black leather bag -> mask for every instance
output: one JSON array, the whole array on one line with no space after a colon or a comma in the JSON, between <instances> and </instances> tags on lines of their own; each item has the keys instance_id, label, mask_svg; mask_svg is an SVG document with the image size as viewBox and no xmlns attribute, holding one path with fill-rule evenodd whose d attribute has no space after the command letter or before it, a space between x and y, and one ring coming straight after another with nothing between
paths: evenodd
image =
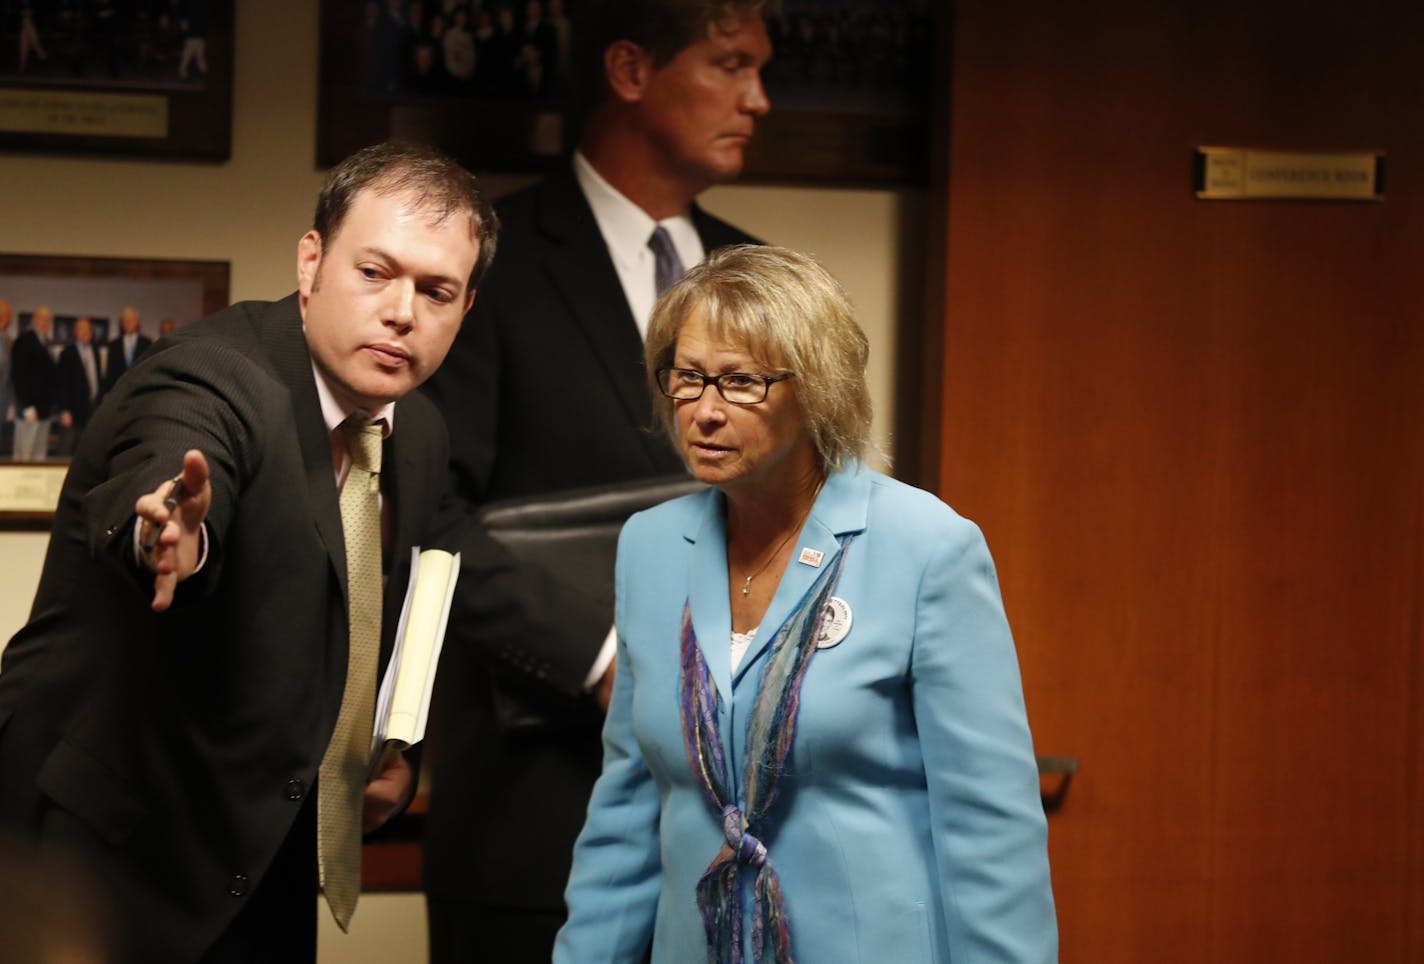
<instances>
[{"instance_id":1,"label":"black leather bag","mask_svg":"<svg viewBox=\"0 0 1424 964\"><path fill-rule=\"evenodd\" d=\"M480 518L488 533L522 561L542 567L560 581L577 587L592 598L606 603L607 624L612 626L614 607L614 564L619 533L630 515L668 500L703 489L704 485L682 474L626 483L575 489L490 503L481 509ZM559 725L564 721L578 725L565 698L508 674L497 674L493 685L498 724L505 729ZM570 636L586 636L589 627L570 627Z\"/></svg>"}]
</instances>

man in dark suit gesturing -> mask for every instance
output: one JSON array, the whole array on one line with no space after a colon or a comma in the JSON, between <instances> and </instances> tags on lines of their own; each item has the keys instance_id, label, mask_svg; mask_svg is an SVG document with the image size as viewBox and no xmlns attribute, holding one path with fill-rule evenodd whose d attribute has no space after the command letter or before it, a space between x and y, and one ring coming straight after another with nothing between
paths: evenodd
<instances>
[{"instance_id":1,"label":"man in dark suit gesturing","mask_svg":"<svg viewBox=\"0 0 1424 964\"><path fill-rule=\"evenodd\" d=\"M471 504L684 471L680 458L653 426L642 362L642 336L657 293L711 249L754 239L696 206L700 191L738 175L755 123L769 108L759 75L771 51L758 2L714 0L601 0L581 5L576 31L583 88L591 97L578 150L565 170L499 203L503 233L499 261L443 368L426 387L450 423L456 492ZM534 688L497 670L452 658L438 685L437 752L424 851L434 964L476 959L480 950L505 964L548 960L561 921L570 855L601 760L597 691L611 680L611 609L586 640L587 688Z\"/></svg>"},{"instance_id":2,"label":"man in dark suit gesturing","mask_svg":"<svg viewBox=\"0 0 1424 964\"><path fill-rule=\"evenodd\" d=\"M440 414L414 390L442 362L493 251L496 222L470 174L424 148L382 145L363 150L330 172L311 229L297 244L298 292L278 302L243 302L180 331L142 358L95 413L66 477L31 622L8 644L0 677L0 827L77 854L117 902L122 962L313 961L315 954L314 896L319 885L343 928L359 893L360 836L403 807L413 790L413 766L400 756L368 779L375 681L388 654L414 545L460 548L464 565L445 649L458 648L460 631L477 625L493 659L518 649L517 663L544 677L576 679L580 669L559 659L554 632L537 617L538 602L504 587L501 566L446 498L448 453Z\"/></svg>"}]
</instances>

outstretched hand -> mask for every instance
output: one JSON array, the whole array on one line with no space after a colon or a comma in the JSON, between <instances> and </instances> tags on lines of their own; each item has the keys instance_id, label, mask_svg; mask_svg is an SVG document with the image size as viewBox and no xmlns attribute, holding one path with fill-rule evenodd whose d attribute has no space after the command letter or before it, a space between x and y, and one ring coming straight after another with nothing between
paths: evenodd
<instances>
[{"instance_id":1,"label":"outstretched hand","mask_svg":"<svg viewBox=\"0 0 1424 964\"><path fill-rule=\"evenodd\" d=\"M171 605L177 584L194 572L200 559L202 526L211 505L208 463L200 451L193 449L185 453L181 472L177 477L163 482L153 491L139 498L135 504L135 512L141 521L139 536L150 566L155 573L152 609L161 613Z\"/></svg>"}]
</instances>

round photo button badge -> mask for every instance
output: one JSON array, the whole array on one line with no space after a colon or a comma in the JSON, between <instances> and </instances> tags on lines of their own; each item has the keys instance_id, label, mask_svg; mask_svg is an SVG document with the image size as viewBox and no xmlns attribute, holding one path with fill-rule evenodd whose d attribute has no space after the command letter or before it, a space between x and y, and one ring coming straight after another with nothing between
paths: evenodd
<instances>
[{"instance_id":1,"label":"round photo button badge","mask_svg":"<svg viewBox=\"0 0 1424 964\"><path fill-rule=\"evenodd\" d=\"M840 643L849 632L852 624L852 612L849 606L842 598L832 596L828 601L824 609L817 645L818 649L829 649Z\"/></svg>"}]
</instances>

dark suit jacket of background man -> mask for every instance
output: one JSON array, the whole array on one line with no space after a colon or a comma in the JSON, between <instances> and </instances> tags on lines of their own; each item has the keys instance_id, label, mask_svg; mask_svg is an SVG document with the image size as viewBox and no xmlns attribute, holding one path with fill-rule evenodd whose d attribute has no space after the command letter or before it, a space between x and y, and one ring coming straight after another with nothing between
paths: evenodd
<instances>
[{"instance_id":1,"label":"dark suit jacket of background man","mask_svg":"<svg viewBox=\"0 0 1424 964\"><path fill-rule=\"evenodd\" d=\"M598 225L571 168L499 202L502 231L495 262L445 364L424 388L440 405L450 426L456 494L471 504L686 471L682 461L659 430L655 431L642 360L643 342ZM560 692L464 657L448 661L437 684L432 797L425 838L425 883L428 893L487 905L562 910L573 842L582 825L591 788L601 768L601 712L579 688ZM692 217L706 251L755 239L693 206ZM611 602L582 642L588 671L613 620ZM563 599L552 596L545 604L558 611Z\"/></svg>"},{"instance_id":2,"label":"dark suit jacket of background man","mask_svg":"<svg viewBox=\"0 0 1424 964\"><path fill-rule=\"evenodd\" d=\"M130 366L125 357L123 347L123 336L121 335L107 343L107 365L103 390L108 391L127 370ZM153 343L153 339L141 334L137 338L133 354L135 364Z\"/></svg>"},{"instance_id":3,"label":"dark suit jacket of background man","mask_svg":"<svg viewBox=\"0 0 1424 964\"><path fill-rule=\"evenodd\" d=\"M105 355L106 349L99 343L91 343L96 381L96 394L92 400L89 393L89 385L77 342L63 347L57 365L58 392L55 405L59 411L69 411L73 419L75 434L87 424L108 383Z\"/></svg>"},{"instance_id":4,"label":"dark suit jacket of background man","mask_svg":"<svg viewBox=\"0 0 1424 964\"><path fill-rule=\"evenodd\" d=\"M30 329L19 335L13 344L11 369L16 417L21 419L24 409L34 406L38 418L47 418L56 413L57 396L59 392L56 363L47 346L40 341L34 330Z\"/></svg>"},{"instance_id":5,"label":"dark suit jacket of background man","mask_svg":"<svg viewBox=\"0 0 1424 964\"><path fill-rule=\"evenodd\" d=\"M271 866L296 879L271 881L297 895L270 924L315 929L314 781L340 705L347 655L344 545L332 456L295 295L277 303L241 303L177 333L143 359L101 407L85 433L65 481L32 618L5 650L0 684L0 826L80 847L133 932L128 961L193 961L227 927ZM443 422L429 401L415 393L398 402L383 461L382 488L391 521L382 662L386 660L408 575L410 546L449 545L463 550L463 569L445 652L462 645L461 629L478 625L491 654L553 679L576 680L583 668L550 648L556 634L538 616L539 597L522 596L495 555L482 552L483 536L449 521L459 517L446 498L448 453ZM203 569L181 584L170 612L151 613L152 577L138 574L131 552L134 500L177 471L187 448L202 449L211 469L213 497L207 520L210 554ZM316 949L293 948L292 959L312 959Z\"/></svg>"},{"instance_id":6,"label":"dark suit jacket of background man","mask_svg":"<svg viewBox=\"0 0 1424 964\"><path fill-rule=\"evenodd\" d=\"M13 355L13 347L11 329L0 329L0 454L9 453L12 449L12 424L7 417L7 413L13 402L13 386L11 380L11 363Z\"/></svg>"}]
</instances>

